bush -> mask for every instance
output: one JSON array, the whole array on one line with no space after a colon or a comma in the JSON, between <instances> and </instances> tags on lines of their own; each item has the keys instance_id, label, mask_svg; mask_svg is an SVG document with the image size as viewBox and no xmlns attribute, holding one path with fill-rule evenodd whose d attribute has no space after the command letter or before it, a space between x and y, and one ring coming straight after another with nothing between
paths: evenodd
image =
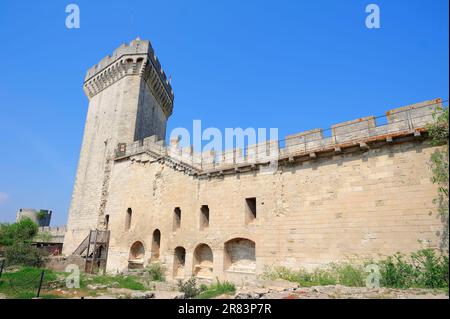
<instances>
[{"instance_id":1,"label":"bush","mask_svg":"<svg viewBox=\"0 0 450 319\"><path fill-rule=\"evenodd\" d=\"M28 242L37 234L38 230L38 226L30 219L27 218L13 224L0 224L0 245L9 246L19 242Z\"/></svg>"},{"instance_id":2,"label":"bush","mask_svg":"<svg viewBox=\"0 0 450 319\"><path fill-rule=\"evenodd\" d=\"M19 242L7 247L5 252L6 262L7 266L18 265L29 266L34 267L38 267L42 265L44 256L45 256L45 252L40 250L26 243Z\"/></svg>"},{"instance_id":3,"label":"bush","mask_svg":"<svg viewBox=\"0 0 450 319\"><path fill-rule=\"evenodd\" d=\"M165 267L158 263L153 263L148 266L147 271L148 272L150 276L150 280L155 281L165 281Z\"/></svg>"},{"instance_id":4,"label":"bush","mask_svg":"<svg viewBox=\"0 0 450 319\"><path fill-rule=\"evenodd\" d=\"M449 281L449 265L448 256L442 255L437 256L435 251L431 249L425 249L411 254L408 261L404 255L398 253L380 262L381 285L386 287L403 288L415 287L428 288L443 288L448 287Z\"/></svg>"},{"instance_id":5,"label":"bush","mask_svg":"<svg viewBox=\"0 0 450 319\"><path fill-rule=\"evenodd\" d=\"M352 287L365 287L365 279L367 275L362 267L358 266L354 266L350 264L339 264L331 266L337 275L337 281L342 285Z\"/></svg>"},{"instance_id":6,"label":"bush","mask_svg":"<svg viewBox=\"0 0 450 319\"><path fill-rule=\"evenodd\" d=\"M418 275L417 279L420 285L425 287L434 288L448 287L449 283L449 263L448 256L443 255L437 256L434 250L430 249L424 249L412 254L412 260L418 270Z\"/></svg>"},{"instance_id":7,"label":"bush","mask_svg":"<svg viewBox=\"0 0 450 319\"><path fill-rule=\"evenodd\" d=\"M409 258L403 255L398 253L378 262L380 270L380 285L384 287L397 288L448 288L449 284L449 259L447 255L437 255L436 251L431 249L424 249L411 254ZM302 269L296 271L283 267L266 268L262 277L271 280L279 278L298 283L304 287L308 287L318 285L332 285L339 284L347 286L360 287L364 287L367 274L362 266L356 266L345 263L340 264L331 264L325 268L317 269L313 272L309 272ZM371 262L367 261L366 264L376 264L376 262Z\"/></svg>"},{"instance_id":8,"label":"bush","mask_svg":"<svg viewBox=\"0 0 450 319\"><path fill-rule=\"evenodd\" d=\"M185 297L188 298L194 298L196 297L202 292L200 288L197 287L197 282L195 278L196 277L191 277L190 279L183 283L180 279L178 282L179 291L185 293ZM202 289L204 289L205 285L202 285Z\"/></svg>"},{"instance_id":9,"label":"bush","mask_svg":"<svg viewBox=\"0 0 450 319\"><path fill-rule=\"evenodd\" d=\"M214 284L209 285L211 286L202 285L201 288L202 292L199 294L198 298L207 299L215 297L220 295L227 294L234 294L236 290L235 286L233 283L225 281L224 282L220 282L217 280L218 281Z\"/></svg>"}]
</instances>

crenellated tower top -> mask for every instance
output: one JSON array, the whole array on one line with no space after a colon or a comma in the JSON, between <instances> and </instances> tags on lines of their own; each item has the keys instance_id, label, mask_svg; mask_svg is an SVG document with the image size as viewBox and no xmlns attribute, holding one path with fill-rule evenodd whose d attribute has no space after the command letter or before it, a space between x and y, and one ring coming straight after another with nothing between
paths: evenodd
<instances>
[{"instance_id":1,"label":"crenellated tower top","mask_svg":"<svg viewBox=\"0 0 450 319\"><path fill-rule=\"evenodd\" d=\"M173 108L174 95L173 90L165 73L151 45L150 41L146 40L142 40L138 37L129 44L123 44L114 51L112 55L108 55L95 65L88 70L84 82L84 91L89 99L119 80L128 75L140 75L147 83L151 89L153 94L160 104L167 118L172 114Z\"/></svg>"}]
</instances>

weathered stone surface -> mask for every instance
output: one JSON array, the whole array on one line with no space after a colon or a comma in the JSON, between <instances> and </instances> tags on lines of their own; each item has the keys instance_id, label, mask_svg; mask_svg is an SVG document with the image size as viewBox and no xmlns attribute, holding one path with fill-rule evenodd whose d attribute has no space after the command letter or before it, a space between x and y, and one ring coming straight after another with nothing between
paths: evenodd
<instances>
[{"instance_id":1,"label":"weathered stone surface","mask_svg":"<svg viewBox=\"0 0 450 319\"><path fill-rule=\"evenodd\" d=\"M131 299L150 299L154 297L155 296L154 292L144 291L136 291L130 294L130 296Z\"/></svg>"},{"instance_id":2,"label":"weathered stone surface","mask_svg":"<svg viewBox=\"0 0 450 319\"><path fill-rule=\"evenodd\" d=\"M103 290L108 288L108 285L104 285L100 284L97 285L89 284L85 287L88 289L93 290Z\"/></svg>"},{"instance_id":3,"label":"weathered stone surface","mask_svg":"<svg viewBox=\"0 0 450 319\"><path fill-rule=\"evenodd\" d=\"M158 291L153 291L154 295L154 299L185 299L185 295L183 292L173 291L168 291L156 290Z\"/></svg>"},{"instance_id":4,"label":"weathered stone surface","mask_svg":"<svg viewBox=\"0 0 450 319\"><path fill-rule=\"evenodd\" d=\"M248 287L238 290L234 297L236 299L448 299L449 297L441 291L428 289L401 289L379 288L372 289L363 287L349 287L338 285L332 285L328 286L316 286L308 288L296 288L292 290L281 291L267 290L261 294L257 293L258 287Z\"/></svg>"},{"instance_id":5,"label":"weathered stone surface","mask_svg":"<svg viewBox=\"0 0 450 319\"><path fill-rule=\"evenodd\" d=\"M294 282L290 282L286 280L280 279L276 279L278 280L266 281L264 284L265 288L266 286L269 291L275 291L279 292L286 291L290 291L295 289L299 287L299 284Z\"/></svg>"}]
</instances>

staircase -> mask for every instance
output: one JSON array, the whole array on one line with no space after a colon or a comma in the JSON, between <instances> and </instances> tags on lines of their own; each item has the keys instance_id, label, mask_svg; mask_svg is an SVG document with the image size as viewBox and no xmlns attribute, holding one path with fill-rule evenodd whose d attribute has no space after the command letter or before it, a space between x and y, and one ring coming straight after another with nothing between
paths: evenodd
<instances>
[{"instance_id":1,"label":"staircase","mask_svg":"<svg viewBox=\"0 0 450 319\"><path fill-rule=\"evenodd\" d=\"M106 270L106 265L108 253L110 235L110 231L91 230L88 235L73 252L71 256L82 256L85 260L85 273L92 273L98 270Z\"/></svg>"}]
</instances>

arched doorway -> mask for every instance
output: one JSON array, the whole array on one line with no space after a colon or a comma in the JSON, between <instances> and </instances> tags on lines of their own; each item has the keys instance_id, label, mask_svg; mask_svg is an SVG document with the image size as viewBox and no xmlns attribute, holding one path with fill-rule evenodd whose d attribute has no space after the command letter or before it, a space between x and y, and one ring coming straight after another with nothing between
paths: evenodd
<instances>
[{"instance_id":1,"label":"arched doorway","mask_svg":"<svg viewBox=\"0 0 450 319\"><path fill-rule=\"evenodd\" d=\"M153 233L152 240L152 253L151 260L154 261L158 260L160 255L160 249L161 233L159 229L155 229Z\"/></svg>"},{"instance_id":2,"label":"arched doorway","mask_svg":"<svg viewBox=\"0 0 450 319\"><path fill-rule=\"evenodd\" d=\"M144 261L145 251L143 243L139 241L135 241L137 242L133 243L130 249L128 264L128 268L131 269L142 269L144 265Z\"/></svg>"},{"instance_id":3,"label":"arched doorway","mask_svg":"<svg viewBox=\"0 0 450 319\"><path fill-rule=\"evenodd\" d=\"M213 278L213 253L210 247L206 244L199 244L194 251L194 259L193 272L194 276L202 278Z\"/></svg>"}]
</instances>

